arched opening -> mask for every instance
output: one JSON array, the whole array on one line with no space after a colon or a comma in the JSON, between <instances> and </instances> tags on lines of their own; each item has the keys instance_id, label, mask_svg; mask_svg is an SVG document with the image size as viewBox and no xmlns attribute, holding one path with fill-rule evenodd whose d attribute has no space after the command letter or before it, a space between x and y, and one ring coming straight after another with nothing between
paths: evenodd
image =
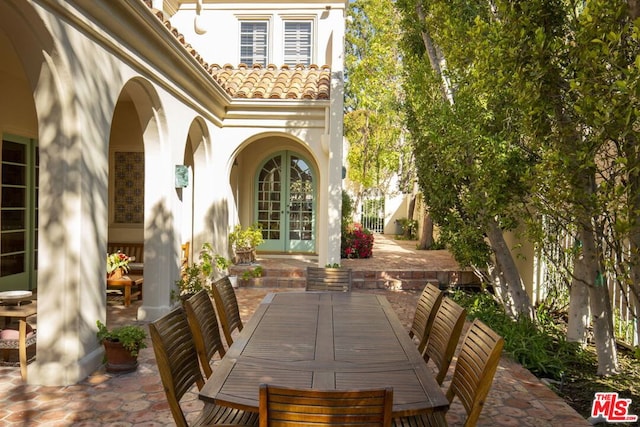
<instances>
[{"instance_id":1,"label":"arched opening","mask_svg":"<svg viewBox=\"0 0 640 427\"><path fill-rule=\"evenodd\" d=\"M316 213L319 206L318 188L321 183L316 161L304 142L284 134L262 134L250 139L234 159L230 175L230 184L241 224L248 225L258 222L263 228L264 243L257 250L263 253L317 253L317 240L318 218Z\"/></svg>"},{"instance_id":2,"label":"arched opening","mask_svg":"<svg viewBox=\"0 0 640 427\"><path fill-rule=\"evenodd\" d=\"M11 35L3 22L0 26L0 113L0 168L2 175L0 183L0 278L0 291L13 290L35 290L37 286L38 183L39 151L37 138L38 132L38 120L31 86L26 72L15 48L15 34Z\"/></svg>"}]
</instances>

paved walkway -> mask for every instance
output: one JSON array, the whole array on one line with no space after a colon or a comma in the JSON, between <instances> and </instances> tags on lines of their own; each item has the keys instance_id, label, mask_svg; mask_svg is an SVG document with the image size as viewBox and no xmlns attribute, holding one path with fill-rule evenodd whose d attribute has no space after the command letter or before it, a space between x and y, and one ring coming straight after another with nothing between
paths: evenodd
<instances>
[{"instance_id":1,"label":"paved walkway","mask_svg":"<svg viewBox=\"0 0 640 427\"><path fill-rule=\"evenodd\" d=\"M174 426L158 374L152 348L140 351L139 368L135 373L115 375L100 370L79 384L66 387L29 386L21 383L18 368L0 367L0 426L123 426ZM496 426L567 427L590 425L559 397L519 365L503 357L478 424L482 427ZM414 263L433 264L433 268L454 262L445 252L413 251L414 243L392 241L383 237L378 239L374 251L374 257L368 260L348 260L347 263L364 268L371 268L385 262L416 267ZM409 329L418 297L418 291L354 290L358 292L382 293L388 298L404 325ZM239 288L237 294L242 318L246 322L266 293L274 291L300 291L297 289ZM107 323L111 325L134 322L138 302L126 309L118 305L109 305ZM447 416L450 426L462 426L464 411L459 401L455 400ZM197 398L198 393L194 390L182 399L185 412L195 414L202 404ZM447 387L450 380L446 379L442 387ZM454 359L448 376L453 373Z\"/></svg>"}]
</instances>

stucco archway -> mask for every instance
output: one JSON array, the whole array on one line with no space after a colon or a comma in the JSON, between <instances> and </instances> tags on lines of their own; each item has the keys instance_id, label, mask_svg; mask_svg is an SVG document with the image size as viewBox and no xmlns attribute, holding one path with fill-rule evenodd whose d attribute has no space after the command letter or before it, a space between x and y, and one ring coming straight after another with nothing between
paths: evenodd
<instances>
[{"instance_id":1,"label":"stucco archway","mask_svg":"<svg viewBox=\"0 0 640 427\"><path fill-rule=\"evenodd\" d=\"M117 147L124 147L132 156L143 152L144 170L144 186L136 186L143 192L142 199L143 212L131 212L138 215L135 223L127 224L111 221L112 213L110 211L109 236L129 241L144 242L144 297L143 304L138 311L138 320L152 320L167 312L171 305L170 296L172 281L165 278L177 276L179 268L179 221L172 206L172 190L174 186L174 167L171 157L167 155L170 145L167 135L167 123L161 99L153 85L140 76L127 81L120 93L112 124L110 143L110 152L117 156ZM115 176L109 180L112 185L119 177ZM139 175L142 166L137 165ZM138 198L136 206L142 204ZM110 190L110 197L115 196ZM165 242L176 242L169 245Z\"/></svg>"},{"instance_id":2,"label":"stucco archway","mask_svg":"<svg viewBox=\"0 0 640 427\"><path fill-rule=\"evenodd\" d=\"M317 241L319 226L316 213L320 205L320 192L314 190L323 184L316 157L305 142L291 135L284 133L266 133L253 136L246 141L233 159L233 166L230 176L230 185L233 190L240 224L247 225L257 222L267 223L273 214L281 215L283 231L287 234L286 238L280 233L284 240L283 245L277 247L268 242L259 251L291 253L289 252L317 253ZM313 200L306 198L304 202L291 199L292 189L282 189L288 199L283 205L279 205L280 211L267 213L265 209L258 209L258 205L265 205L266 200L259 201L261 189L258 177L266 163L276 161L282 162L286 157L285 163L295 159L294 166L282 164L285 177L283 184L287 186L292 182L290 172L295 169L298 174L304 169L303 175L308 175L311 181L306 184L313 186L311 192L305 192L305 198L312 194ZM300 225L293 226L291 222L294 215L303 215L309 212L313 217L308 240L296 239L298 244L286 244L290 241L288 237L303 229ZM299 208L304 204L312 203L310 210ZM265 230L274 231L269 227L264 227ZM299 243L312 242L305 246ZM297 210L292 204L300 205Z\"/></svg>"}]
</instances>

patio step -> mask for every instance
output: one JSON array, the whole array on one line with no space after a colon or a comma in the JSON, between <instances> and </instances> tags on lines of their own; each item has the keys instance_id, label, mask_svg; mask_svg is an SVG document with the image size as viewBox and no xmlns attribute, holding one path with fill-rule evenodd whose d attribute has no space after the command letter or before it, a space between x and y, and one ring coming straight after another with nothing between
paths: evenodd
<instances>
[{"instance_id":1,"label":"patio step","mask_svg":"<svg viewBox=\"0 0 640 427\"><path fill-rule=\"evenodd\" d=\"M444 288L451 286L458 287L477 287L480 283L477 277L470 271L436 271L414 270L390 270L383 267L379 270L353 270L353 287L360 289L421 290L428 282ZM278 266L268 262L260 262L250 265L235 265L230 268L230 274L238 275L238 282L240 287L291 288L300 288L304 289L306 281L306 266L295 267L287 266ZM259 277L251 277L251 272L255 270L259 265L263 274Z\"/></svg>"}]
</instances>

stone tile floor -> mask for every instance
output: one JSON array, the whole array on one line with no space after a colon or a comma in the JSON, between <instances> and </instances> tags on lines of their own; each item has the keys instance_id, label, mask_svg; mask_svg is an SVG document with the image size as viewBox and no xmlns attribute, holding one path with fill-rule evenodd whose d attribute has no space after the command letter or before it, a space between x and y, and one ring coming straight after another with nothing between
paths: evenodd
<instances>
[{"instance_id":1,"label":"stone tile floor","mask_svg":"<svg viewBox=\"0 0 640 427\"><path fill-rule=\"evenodd\" d=\"M0 426L111 426L115 427L136 426L174 426L159 377L152 348L141 350L138 371L128 374L110 374L100 370L78 384L64 387L53 387L26 385L21 381L18 368L0 366ZM566 427L591 425L527 370L503 356L481 416L477 425L481 427L497 426ZM390 263L398 266L417 263L427 264L436 262L422 260L428 252L415 253L407 243L394 247L392 240L380 239L377 252L374 246L374 259L364 261L371 266L388 257ZM353 291L383 293L390 301L404 325L409 329L418 297L418 291L358 290ZM301 291L297 289L239 288L237 294L242 318L246 322L266 293L274 291ZM111 325L135 321L138 302L127 308L110 304L108 308L107 323ZM189 414L195 414L202 406L195 388L183 398L183 410ZM461 426L464 419L464 408L455 399L447 416L450 426ZM451 262L445 255L440 254L441 262ZM450 378L455 364L455 358L449 371ZM444 388L448 387L449 379L445 379Z\"/></svg>"}]
</instances>

